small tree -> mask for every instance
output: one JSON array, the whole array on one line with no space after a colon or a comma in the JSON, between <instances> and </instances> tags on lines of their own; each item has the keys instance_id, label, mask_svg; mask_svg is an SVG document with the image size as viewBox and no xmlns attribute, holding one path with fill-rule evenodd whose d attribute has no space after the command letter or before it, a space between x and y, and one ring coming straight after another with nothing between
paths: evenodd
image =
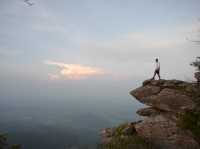
<instances>
[{"instance_id":1,"label":"small tree","mask_svg":"<svg viewBox=\"0 0 200 149\"><path fill-rule=\"evenodd\" d=\"M195 61L190 64L195 67L196 69L197 67L197 71L200 71L200 57L197 57Z\"/></svg>"},{"instance_id":2,"label":"small tree","mask_svg":"<svg viewBox=\"0 0 200 149\"><path fill-rule=\"evenodd\" d=\"M197 72L195 72L194 76L197 80L199 86L200 84L200 57L197 57L195 61L190 64L195 67L197 70Z\"/></svg>"}]
</instances>

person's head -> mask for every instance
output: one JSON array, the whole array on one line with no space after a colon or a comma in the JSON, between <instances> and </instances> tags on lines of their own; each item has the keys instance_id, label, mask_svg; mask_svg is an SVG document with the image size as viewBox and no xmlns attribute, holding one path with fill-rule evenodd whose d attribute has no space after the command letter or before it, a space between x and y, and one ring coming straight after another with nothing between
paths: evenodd
<instances>
[{"instance_id":1,"label":"person's head","mask_svg":"<svg viewBox=\"0 0 200 149\"><path fill-rule=\"evenodd\" d=\"M158 62L158 58L156 58L155 61Z\"/></svg>"}]
</instances>

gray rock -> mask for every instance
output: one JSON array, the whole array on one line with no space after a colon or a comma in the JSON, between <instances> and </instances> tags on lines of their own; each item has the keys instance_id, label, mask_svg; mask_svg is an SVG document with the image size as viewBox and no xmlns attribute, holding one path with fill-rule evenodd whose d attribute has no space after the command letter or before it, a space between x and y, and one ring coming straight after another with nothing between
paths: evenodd
<instances>
[{"instance_id":1,"label":"gray rock","mask_svg":"<svg viewBox=\"0 0 200 149\"><path fill-rule=\"evenodd\" d=\"M130 92L130 94L136 98L140 102L158 109L165 111L170 111L178 113L178 112L182 111L189 110L193 109L194 105L194 103L192 100L192 94L190 97L190 95L194 89L191 84L187 83L189 84L185 85L185 82L176 80L172 80L168 81L164 80L161 80L162 83L158 83L157 82L158 86L154 85L152 85L152 83L154 84L155 80L152 81L148 83L148 84L138 88ZM178 90L178 85L182 85L180 84L184 84L186 87L179 89ZM160 81L155 81L158 82Z\"/></svg>"},{"instance_id":2,"label":"gray rock","mask_svg":"<svg viewBox=\"0 0 200 149\"><path fill-rule=\"evenodd\" d=\"M145 116L153 116L157 115L161 113L161 111L154 109L156 108L150 107L146 107L148 108L143 108L138 110L137 113L138 115Z\"/></svg>"},{"instance_id":3,"label":"gray rock","mask_svg":"<svg viewBox=\"0 0 200 149\"><path fill-rule=\"evenodd\" d=\"M143 99L143 103L145 103L152 106L164 111L170 111L175 112L177 113L181 111L190 110L194 108L194 103L191 98L191 97L188 96L183 94L183 93L178 90L171 89L165 88L167 89L163 89L159 94L147 97Z\"/></svg>"},{"instance_id":4,"label":"gray rock","mask_svg":"<svg viewBox=\"0 0 200 149\"><path fill-rule=\"evenodd\" d=\"M150 117L145 119L140 123L136 124L135 127L136 130L138 135L148 140L153 144L160 149L199 149L199 146L197 142L191 136L187 134L177 127L176 123L167 118L162 115L156 115L158 116Z\"/></svg>"},{"instance_id":5,"label":"gray rock","mask_svg":"<svg viewBox=\"0 0 200 149\"><path fill-rule=\"evenodd\" d=\"M145 80L143 83L143 86L150 85L161 86L166 80L161 79L159 80L147 79L149 80Z\"/></svg>"},{"instance_id":6,"label":"gray rock","mask_svg":"<svg viewBox=\"0 0 200 149\"><path fill-rule=\"evenodd\" d=\"M129 93L137 99L142 101L141 102L143 101L140 99L145 99L143 98L158 94L160 91L161 90L160 87L147 85L142 87L141 87L134 90Z\"/></svg>"}]
</instances>

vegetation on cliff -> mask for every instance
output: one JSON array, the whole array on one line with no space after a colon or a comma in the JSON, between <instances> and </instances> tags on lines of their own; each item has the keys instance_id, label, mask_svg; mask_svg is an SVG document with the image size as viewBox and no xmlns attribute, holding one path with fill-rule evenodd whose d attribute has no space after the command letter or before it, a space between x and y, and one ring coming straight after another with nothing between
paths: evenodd
<instances>
[{"instance_id":1,"label":"vegetation on cliff","mask_svg":"<svg viewBox=\"0 0 200 149\"><path fill-rule=\"evenodd\" d=\"M110 129L109 134L110 137L112 137L111 141L108 142L100 145L99 148L100 149L135 149L152 149L151 144L149 143L141 137L139 137L136 133L136 131L131 123L124 123L115 128Z\"/></svg>"},{"instance_id":2,"label":"vegetation on cliff","mask_svg":"<svg viewBox=\"0 0 200 149\"><path fill-rule=\"evenodd\" d=\"M190 64L195 67L197 70L198 71L200 71L200 57L197 57L195 61Z\"/></svg>"},{"instance_id":3,"label":"vegetation on cliff","mask_svg":"<svg viewBox=\"0 0 200 149\"><path fill-rule=\"evenodd\" d=\"M0 134L0 149L21 149L21 145L19 144L11 144L13 145L8 144L8 138L6 134Z\"/></svg>"}]
</instances>

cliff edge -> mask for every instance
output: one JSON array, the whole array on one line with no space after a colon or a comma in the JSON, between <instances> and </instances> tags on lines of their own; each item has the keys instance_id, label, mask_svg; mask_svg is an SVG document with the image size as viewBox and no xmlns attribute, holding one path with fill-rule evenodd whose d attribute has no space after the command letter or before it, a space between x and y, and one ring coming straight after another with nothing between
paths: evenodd
<instances>
[{"instance_id":1,"label":"cliff edge","mask_svg":"<svg viewBox=\"0 0 200 149\"><path fill-rule=\"evenodd\" d=\"M143 82L142 86L131 91L130 94L137 100L147 106L146 108L140 109L136 113L142 116L143 120L126 124L121 125L115 128L108 128L101 131L102 136L103 148L110 149L114 148L125 149L139 148L166 149L200 149L199 143L199 137L194 134L192 129L185 129L182 126L184 122L183 119L188 123L191 119L184 119L185 115L196 109L198 105L199 95L200 91L199 87L195 84L177 80L147 80ZM196 117L200 116L199 112ZM194 125L199 125L199 123Z\"/></svg>"}]
</instances>

